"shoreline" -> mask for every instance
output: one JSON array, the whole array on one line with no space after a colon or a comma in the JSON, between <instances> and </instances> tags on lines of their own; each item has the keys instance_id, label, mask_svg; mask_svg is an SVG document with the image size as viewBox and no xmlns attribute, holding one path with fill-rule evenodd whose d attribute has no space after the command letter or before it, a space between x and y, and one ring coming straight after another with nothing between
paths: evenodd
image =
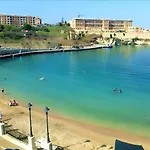
<instances>
[{"instance_id":1,"label":"shoreline","mask_svg":"<svg viewBox=\"0 0 150 150\"><path fill-rule=\"evenodd\" d=\"M86 123L85 123L68 118L60 114L59 114L51 112L49 113L50 129L50 139L51 137L53 143L61 146L66 147L69 145L75 145L70 147L71 150L77 149L90 150L92 146L93 147L99 147L104 144L111 146L114 146L115 139L117 139L134 144L140 144L146 149L144 150L149 150L150 148L150 138L148 138L141 136L131 134L118 130L93 125ZM28 110L26 107L25 103L21 103L21 105L19 101L19 106L15 107L11 107L7 104L8 102L11 98L0 95L0 102L1 106L0 108L0 112L4 114L4 119L9 118L13 118L8 122L11 124L16 128L17 128L22 132L28 134ZM33 133L35 136L37 138L45 136L45 128L40 131L37 130L42 126L40 125L45 125L45 116L44 111L42 111L41 107L36 106L32 108L33 116ZM87 140L91 140L90 144L82 142ZM22 125L27 124L26 127ZM81 144L76 144L78 143L83 143Z\"/></svg>"},{"instance_id":2,"label":"shoreline","mask_svg":"<svg viewBox=\"0 0 150 150\"><path fill-rule=\"evenodd\" d=\"M111 121L109 121L99 120L99 121L91 119L92 118L88 119L84 116L81 117L77 115L73 115L67 112L57 108L57 109L52 106L50 108L52 111L49 112L53 114L56 117L60 117L71 120L76 122L83 123L93 126L99 128L97 127L104 128L102 127L109 129L120 131L122 132L122 131L126 133L135 135L136 136L142 136L148 138L150 138L150 136L146 133L144 128L135 126L133 126L130 124L124 124L117 122L119 123L115 123ZM10 95L6 98L9 99L10 99L9 97L19 100L22 106L27 109L27 101L25 100L29 99L26 97L22 98L22 96L17 97L19 96L18 95L16 96ZM33 108L35 104L35 108L38 112L43 113L44 113L44 106L47 106L40 103L33 102L33 106ZM30 101L31 102L32 104L32 101Z\"/></svg>"}]
</instances>

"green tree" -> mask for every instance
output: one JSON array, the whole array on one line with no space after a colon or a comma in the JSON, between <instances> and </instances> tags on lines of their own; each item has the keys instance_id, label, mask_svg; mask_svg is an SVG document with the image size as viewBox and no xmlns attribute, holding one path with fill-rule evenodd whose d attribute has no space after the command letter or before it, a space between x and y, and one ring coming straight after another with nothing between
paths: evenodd
<instances>
[{"instance_id":1,"label":"green tree","mask_svg":"<svg viewBox=\"0 0 150 150\"><path fill-rule=\"evenodd\" d=\"M70 26L70 23L67 23L67 26Z\"/></svg>"},{"instance_id":2,"label":"green tree","mask_svg":"<svg viewBox=\"0 0 150 150\"><path fill-rule=\"evenodd\" d=\"M62 26L63 25L60 21L58 24L58 26Z\"/></svg>"},{"instance_id":3,"label":"green tree","mask_svg":"<svg viewBox=\"0 0 150 150\"><path fill-rule=\"evenodd\" d=\"M137 37L134 38L135 42L136 41L140 39Z\"/></svg>"},{"instance_id":4,"label":"green tree","mask_svg":"<svg viewBox=\"0 0 150 150\"><path fill-rule=\"evenodd\" d=\"M4 27L4 31L11 31L12 27L11 25L5 25Z\"/></svg>"},{"instance_id":5,"label":"green tree","mask_svg":"<svg viewBox=\"0 0 150 150\"><path fill-rule=\"evenodd\" d=\"M49 29L45 27L42 27L42 31L47 32L49 32Z\"/></svg>"},{"instance_id":6,"label":"green tree","mask_svg":"<svg viewBox=\"0 0 150 150\"><path fill-rule=\"evenodd\" d=\"M19 27L14 26L16 25L4 25L4 31L7 32L8 31L17 32L21 31L21 28Z\"/></svg>"},{"instance_id":7,"label":"green tree","mask_svg":"<svg viewBox=\"0 0 150 150\"><path fill-rule=\"evenodd\" d=\"M132 43L136 42L136 41L140 39L137 37L133 38L132 39Z\"/></svg>"},{"instance_id":8,"label":"green tree","mask_svg":"<svg viewBox=\"0 0 150 150\"><path fill-rule=\"evenodd\" d=\"M4 29L4 25L0 25L0 31L1 33Z\"/></svg>"},{"instance_id":9,"label":"green tree","mask_svg":"<svg viewBox=\"0 0 150 150\"><path fill-rule=\"evenodd\" d=\"M23 29L21 27L17 27L14 25L12 25L11 30L13 32L19 32Z\"/></svg>"},{"instance_id":10,"label":"green tree","mask_svg":"<svg viewBox=\"0 0 150 150\"><path fill-rule=\"evenodd\" d=\"M32 26L28 24L24 24L23 29L26 30L32 30Z\"/></svg>"},{"instance_id":11,"label":"green tree","mask_svg":"<svg viewBox=\"0 0 150 150\"><path fill-rule=\"evenodd\" d=\"M23 38L23 35L19 34L20 33L10 32L11 31L7 32L9 31L5 32L1 35L1 38L6 40L9 39L19 40L19 39Z\"/></svg>"}]
</instances>

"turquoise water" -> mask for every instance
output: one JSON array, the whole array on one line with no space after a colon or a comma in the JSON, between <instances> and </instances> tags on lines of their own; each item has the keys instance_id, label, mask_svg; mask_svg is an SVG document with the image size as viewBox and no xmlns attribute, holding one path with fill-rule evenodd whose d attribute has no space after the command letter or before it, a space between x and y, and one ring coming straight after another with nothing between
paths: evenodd
<instances>
[{"instance_id":1,"label":"turquoise water","mask_svg":"<svg viewBox=\"0 0 150 150\"><path fill-rule=\"evenodd\" d=\"M6 88L7 95L14 98L18 101L22 100L24 103L32 102L33 104L50 107L52 111L61 113L62 114L73 119L97 125L102 125L107 127L111 127L136 133L141 135L148 136L148 131L150 134L150 58L150 47L133 47L127 46L125 47L117 47L110 50L108 49L103 49L91 51L77 52L53 53L49 54L33 55L17 58L13 58L0 60L0 87ZM113 92L114 88L122 89L123 93ZM45 77L46 81L40 81L39 77ZM3 80L5 76L8 80Z\"/></svg>"}]
</instances>

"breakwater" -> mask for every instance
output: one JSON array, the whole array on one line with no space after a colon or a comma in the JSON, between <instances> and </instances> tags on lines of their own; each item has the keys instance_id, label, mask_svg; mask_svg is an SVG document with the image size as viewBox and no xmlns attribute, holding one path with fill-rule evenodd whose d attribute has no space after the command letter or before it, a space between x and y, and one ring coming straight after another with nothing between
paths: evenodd
<instances>
[{"instance_id":1,"label":"breakwater","mask_svg":"<svg viewBox=\"0 0 150 150\"><path fill-rule=\"evenodd\" d=\"M106 45L102 46L97 45L95 46L91 46L80 48L63 49L39 49L41 50L37 49L17 49L13 50L7 49L9 50L5 49L7 50L0 50L0 58L7 58L20 56L27 55L35 54L46 53L53 53L60 52L64 52L81 51L90 50L94 50L102 48L111 48L113 47L108 45L107 47Z\"/></svg>"}]
</instances>

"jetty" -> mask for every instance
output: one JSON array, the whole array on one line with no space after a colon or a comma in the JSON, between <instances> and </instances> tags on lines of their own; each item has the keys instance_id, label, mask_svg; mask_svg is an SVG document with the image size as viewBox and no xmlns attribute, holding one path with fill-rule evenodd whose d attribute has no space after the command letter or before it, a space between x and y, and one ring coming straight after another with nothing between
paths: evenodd
<instances>
[{"instance_id":1,"label":"jetty","mask_svg":"<svg viewBox=\"0 0 150 150\"><path fill-rule=\"evenodd\" d=\"M0 50L0 59L5 58L15 57L27 55L39 54L44 53L50 53L65 52L81 51L91 50L95 50L105 48L112 48L112 45L91 45L93 46L80 47L82 48L78 47L74 47L67 49L60 48L46 49L20 49L16 50L6 49Z\"/></svg>"}]
</instances>

